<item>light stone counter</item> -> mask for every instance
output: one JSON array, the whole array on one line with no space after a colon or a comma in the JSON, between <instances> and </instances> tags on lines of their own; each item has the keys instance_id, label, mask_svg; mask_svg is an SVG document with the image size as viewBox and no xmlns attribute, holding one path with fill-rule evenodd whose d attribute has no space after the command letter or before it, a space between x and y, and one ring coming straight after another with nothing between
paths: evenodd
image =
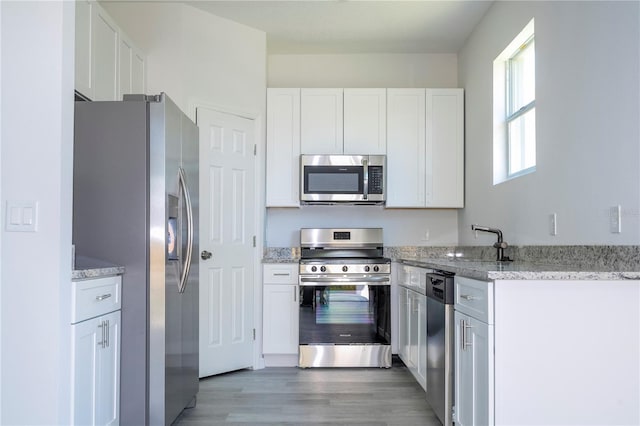
<instances>
[{"instance_id":1,"label":"light stone counter","mask_svg":"<svg viewBox=\"0 0 640 426\"><path fill-rule=\"evenodd\" d=\"M483 280L640 280L640 246L510 246L505 250L505 254L516 261L510 262L495 262L496 250L490 246L404 246L384 247L385 256L395 261L411 265L448 271L463 276ZM263 263L298 263L300 255L300 247L265 248Z\"/></svg>"},{"instance_id":2,"label":"light stone counter","mask_svg":"<svg viewBox=\"0 0 640 426\"><path fill-rule=\"evenodd\" d=\"M114 265L105 261L83 256L76 256L74 269L72 271L72 280L77 280L95 278L123 274L126 269L122 266Z\"/></svg>"},{"instance_id":3,"label":"light stone counter","mask_svg":"<svg viewBox=\"0 0 640 426\"><path fill-rule=\"evenodd\" d=\"M609 267L600 266L596 267L587 267L575 265L548 264L522 261L500 262L484 260L454 259L449 260L434 258L404 258L395 260L401 263L426 268L442 270L466 277L482 280L584 280L588 281L595 280L640 280L640 268L635 268L628 270L615 270Z\"/></svg>"}]
</instances>

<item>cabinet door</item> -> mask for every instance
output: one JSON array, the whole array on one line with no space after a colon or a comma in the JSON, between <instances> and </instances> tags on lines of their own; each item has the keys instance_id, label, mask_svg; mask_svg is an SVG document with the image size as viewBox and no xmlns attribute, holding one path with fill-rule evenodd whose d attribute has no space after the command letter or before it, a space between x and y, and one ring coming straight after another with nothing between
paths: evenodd
<instances>
[{"instance_id":1,"label":"cabinet door","mask_svg":"<svg viewBox=\"0 0 640 426\"><path fill-rule=\"evenodd\" d=\"M131 93L136 94L146 94L146 60L143 54L135 47L132 52L131 75Z\"/></svg>"},{"instance_id":2,"label":"cabinet door","mask_svg":"<svg viewBox=\"0 0 640 426\"><path fill-rule=\"evenodd\" d=\"M422 295L418 295L417 300L418 309L417 336L417 345L418 349L417 354L418 357L416 367L416 372L418 381L426 392L427 370L427 330L426 326L427 316L427 309L426 296Z\"/></svg>"},{"instance_id":3,"label":"cabinet door","mask_svg":"<svg viewBox=\"0 0 640 426\"><path fill-rule=\"evenodd\" d=\"M124 94L144 94L144 58L140 51L136 48L128 37L123 32L119 32L119 39L119 93L118 100L121 100Z\"/></svg>"},{"instance_id":4,"label":"cabinet door","mask_svg":"<svg viewBox=\"0 0 640 426\"><path fill-rule=\"evenodd\" d=\"M90 99L94 99L94 94L92 70L92 37L91 30L92 10L94 4L86 0L78 0L75 4L76 11L75 28L75 89Z\"/></svg>"},{"instance_id":5,"label":"cabinet door","mask_svg":"<svg viewBox=\"0 0 640 426\"><path fill-rule=\"evenodd\" d=\"M426 206L441 208L460 208L464 206L464 108L463 89L426 89L426 170Z\"/></svg>"},{"instance_id":6,"label":"cabinet door","mask_svg":"<svg viewBox=\"0 0 640 426\"><path fill-rule=\"evenodd\" d=\"M387 89L387 196L386 207L425 207L425 89Z\"/></svg>"},{"instance_id":7,"label":"cabinet door","mask_svg":"<svg viewBox=\"0 0 640 426\"><path fill-rule=\"evenodd\" d=\"M455 423L462 426L483 425L494 425L493 388L493 327L457 311L454 316L455 320L455 399Z\"/></svg>"},{"instance_id":8,"label":"cabinet door","mask_svg":"<svg viewBox=\"0 0 640 426\"><path fill-rule=\"evenodd\" d=\"M301 154L343 154L343 89L301 89Z\"/></svg>"},{"instance_id":9,"label":"cabinet door","mask_svg":"<svg viewBox=\"0 0 640 426\"><path fill-rule=\"evenodd\" d=\"M92 16L92 64L94 79L94 100L117 100L118 92L118 32L118 28L108 14L94 4Z\"/></svg>"},{"instance_id":10,"label":"cabinet door","mask_svg":"<svg viewBox=\"0 0 640 426\"><path fill-rule=\"evenodd\" d=\"M72 326L72 363L73 367L72 378L72 424L85 425L119 425L119 412L120 340L120 310L109 314L81 322Z\"/></svg>"},{"instance_id":11,"label":"cabinet door","mask_svg":"<svg viewBox=\"0 0 640 426\"><path fill-rule=\"evenodd\" d=\"M374 89L344 89L344 153L360 155L386 155L386 88L376 88Z\"/></svg>"},{"instance_id":12,"label":"cabinet door","mask_svg":"<svg viewBox=\"0 0 640 426\"><path fill-rule=\"evenodd\" d=\"M72 326L72 404L71 425L96 425L96 411L98 399L97 391L98 385L98 353L102 344L102 317L91 319Z\"/></svg>"},{"instance_id":13,"label":"cabinet door","mask_svg":"<svg viewBox=\"0 0 640 426\"><path fill-rule=\"evenodd\" d=\"M298 333L299 316L298 285L279 285L269 284L264 286L263 327L263 354L297 354L299 338Z\"/></svg>"},{"instance_id":14,"label":"cabinet door","mask_svg":"<svg viewBox=\"0 0 640 426\"><path fill-rule=\"evenodd\" d=\"M266 207L299 207L300 169L300 89L267 89L267 132L266 165Z\"/></svg>"},{"instance_id":15,"label":"cabinet door","mask_svg":"<svg viewBox=\"0 0 640 426\"><path fill-rule=\"evenodd\" d=\"M418 356L418 333L419 329L418 325L419 311L418 294L413 291L408 291L408 297L409 301L408 305L409 311L408 319L409 323L409 358L410 368L415 375L419 361Z\"/></svg>"},{"instance_id":16,"label":"cabinet door","mask_svg":"<svg viewBox=\"0 0 640 426\"><path fill-rule=\"evenodd\" d=\"M407 365L409 364L409 325L408 316L410 311L409 307L408 290L403 287L398 287L398 304L399 322L398 326L399 330L398 349L398 353L403 362Z\"/></svg>"}]
</instances>

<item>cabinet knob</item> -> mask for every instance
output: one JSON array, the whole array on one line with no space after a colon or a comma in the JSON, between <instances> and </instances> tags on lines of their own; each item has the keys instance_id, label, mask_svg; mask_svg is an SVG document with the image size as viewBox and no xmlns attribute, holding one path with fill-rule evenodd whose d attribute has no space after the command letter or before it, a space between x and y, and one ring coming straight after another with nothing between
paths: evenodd
<instances>
[{"instance_id":1,"label":"cabinet knob","mask_svg":"<svg viewBox=\"0 0 640 426\"><path fill-rule=\"evenodd\" d=\"M206 250L203 250L200 256L202 260L207 260L211 258L212 257L212 253Z\"/></svg>"}]
</instances>

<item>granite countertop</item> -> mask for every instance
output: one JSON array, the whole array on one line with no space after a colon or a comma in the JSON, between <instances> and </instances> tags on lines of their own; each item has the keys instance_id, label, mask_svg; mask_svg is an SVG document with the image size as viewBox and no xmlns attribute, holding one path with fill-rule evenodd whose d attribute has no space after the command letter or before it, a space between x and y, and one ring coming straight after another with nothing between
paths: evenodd
<instances>
[{"instance_id":1,"label":"granite countertop","mask_svg":"<svg viewBox=\"0 0 640 426\"><path fill-rule=\"evenodd\" d=\"M300 259L298 258L293 258L291 257L287 258L269 257L265 257L263 258L262 259L262 263L294 263L298 263Z\"/></svg>"},{"instance_id":2,"label":"granite countertop","mask_svg":"<svg viewBox=\"0 0 640 426\"><path fill-rule=\"evenodd\" d=\"M97 278L121 274L125 273L125 267L116 265L101 260L83 256L76 256L74 268L72 271L72 279L80 279Z\"/></svg>"},{"instance_id":3,"label":"granite countertop","mask_svg":"<svg viewBox=\"0 0 640 426\"><path fill-rule=\"evenodd\" d=\"M481 280L640 280L640 268L632 268L635 270L622 271L604 267L596 267L565 264L549 264L521 261L502 262L470 259L411 258L394 259L400 263L415 266L442 270L454 273L458 275Z\"/></svg>"}]
</instances>

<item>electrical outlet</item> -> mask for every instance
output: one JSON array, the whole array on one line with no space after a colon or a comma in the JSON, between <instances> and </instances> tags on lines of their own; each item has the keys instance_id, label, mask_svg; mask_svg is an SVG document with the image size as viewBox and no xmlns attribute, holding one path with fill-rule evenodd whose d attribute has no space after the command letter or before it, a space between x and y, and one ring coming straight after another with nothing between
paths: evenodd
<instances>
[{"instance_id":1,"label":"electrical outlet","mask_svg":"<svg viewBox=\"0 0 640 426\"><path fill-rule=\"evenodd\" d=\"M430 230L428 229L426 229L423 235L422 241L429 241L430 237Z\"/></svg>"},{"instance_id":2,"label":"electrical outlet","mask_svg":"<svg viewBox=\"0 0 640 426\"><path fill-rule=\"evenodd\" d=\"M549 215L549 229L550 235L555 236L557 235L557 213L553 213Z\"/></svg>"},{"instance_id":3,"label":"electrical outlet","mask_svg":"<svg viewBox=\"0 0 640 426\"><path fill-rule=\"evenodd\" d=\"M610 233L621 233L622 229L621 228L621 206L617 205L610 208L609 222L610 228Z\"/></svg>"}]
</instances>

